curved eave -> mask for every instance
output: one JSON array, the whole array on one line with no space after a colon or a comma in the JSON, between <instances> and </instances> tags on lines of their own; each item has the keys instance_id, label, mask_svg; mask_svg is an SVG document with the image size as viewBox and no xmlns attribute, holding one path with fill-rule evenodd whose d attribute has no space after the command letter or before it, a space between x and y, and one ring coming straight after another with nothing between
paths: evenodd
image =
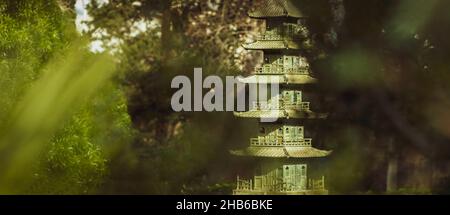
<instances>
[{"instance_id":1,"label":"curved eave","mask_svg":"<svg viewBox=\"0 0 450 215\"><path fill-rule=\"evenodd\" d=\"M257 40L256 42L241 45L246 49L249 50L285 50L289 49L296 50L300 50L301 47L298 42L297 42L290 40Z\"/></svg>"},{"instance_id":2,"label":"curved eave","mask_svg":"<svg viewBox=\"0 0 450 215\"><path fill-rule=\"evenodd\" d=\"M316 83L317 81L318 80L308 75L300 74L281 74L279 75L252 75L244 78L240 77L237 78L237 80L243 83L254 84L264 84L262 83L271 84L309 84Z\"/></svg>"},{"instance_id":3,"label":"curved eave","mask_svg":"<svg viewBox=\"0 0 450 215\"><path fill-rule=\"evenodd\" d=\"M230 153L237 156L265 157L276 158L316 158L325 157L329 155L333 151L322 150L312 147L296 147L274 146L251 146L241 150L231 150Z\"/></svg>"},{"instance_id":4,"label":"curved eave","mask_svg":"<svg viewBox=\"0 0 450 215\"><path fill-rule=\"evenodd\" d=\"M251 18L260 19L275 18L279 18L286 17L290 18L305 19L309 17L307 17L302 15L294 14L264 14L256 12L248 12L247 16L248 15Z\"/></svg>"},{"instance_id":5,"label":"curved eave","mask_svg":"<svg viewBox=\"0 0 450 215\"><path fill-rule=\"evenodd\" d=\"M293 109L289 109L285 110L253 110L242 112L234 112L235 117L254 118L283 118L290 119L288 118L303 119L325 119L329 116L328 115L327 113L316 113L312 111L303 111Z\"/></svg>"},{"instance_id":6,"label":"curved eave","mask_svg":"<svg viewBox=\"0 0 450 215\"><path fill-rule=\"evenodd\" d=\"M236 117L255 118L286 118L286 114L285 111L281 110L249 110L251 111L239 112L234 112L234 114Z\"/></svg>"}]
</instances>

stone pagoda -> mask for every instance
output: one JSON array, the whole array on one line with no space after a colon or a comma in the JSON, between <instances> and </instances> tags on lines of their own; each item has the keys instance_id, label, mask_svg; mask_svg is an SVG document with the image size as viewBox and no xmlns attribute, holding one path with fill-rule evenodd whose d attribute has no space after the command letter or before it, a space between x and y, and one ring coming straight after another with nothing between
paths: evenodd
<instances>
[{"instance_id":1,"label":"stone pagoda","mask_svg":"<svg viewBox=\"0 0 450 215\"><path fill-rule=\"evenodd\" d=\"M262 84L269 88L270 84L279 84L278 95L271 95L264 101L251 101L246 111L233 113L238 117L252 118L259 119L259 134L255 137L250 139L249 146L244 149L231 151L232 155L243 156L257 163L256 167L252 174L245 177L237 175L237 184L232 194L328 194L325 184L325 173L322 162L323 158L327 156L332 152L315 148L312 139L305 136L305 122L314 120L327 118L327 114L313 111L305 95L305 89L310 89L317 80L311 76L309 64L303 54L312 46L308 31L305 24L306 18L298 8L289 0L264 0L249 12L249 17L265 20L265 32L257 38L255 42L243 45L246 50L259 50L263 52L263 63L261 67L257 67L251 76L239 80L244 84L257 86L252 89L259 89ZM264 122L263 118L275 118L278 120L271 122Z\"/></svg>"}]
</instances>

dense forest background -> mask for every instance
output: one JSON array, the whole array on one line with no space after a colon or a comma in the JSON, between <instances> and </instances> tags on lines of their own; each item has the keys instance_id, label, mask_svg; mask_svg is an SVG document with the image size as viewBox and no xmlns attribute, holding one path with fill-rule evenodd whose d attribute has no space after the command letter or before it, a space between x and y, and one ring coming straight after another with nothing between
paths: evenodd
<instances>
[{"instance_id":1,"label":"dense forest background","mask_svg":"<svg viewBox=\"0 0 450 215\"><path fill-rule=\"evenodd\" d=\"M244 51L241 44L255 38L264 27L263 22L247 18L247 11L261 0L128 0L90 1L86 9L89 15L81 30L75 27L78 0L0 0L0 193L91 194L230 194L237 171L248 171L242 161L229 155L228 150L244 146L256 127L255 122L234 118L232 113L220 112L175 113L171 110L170 100L174 90L169 87L172 78L180 74L192 76L194 67L202 67L204 75L247 75L261 60L261 53ZM450 192L450 143L450 42L448 38L450 31L450 2L443 0L364 0L298 0L296 6L309 15L308 24L314 44L308 55L314 74L321 81L315 89L322 98L317 102L331 114L329 119L314 126L314 140L321 147L334 150L329 160L328 187L333 194L427 193L438 194ZM101 51L92 52L92 43L102 47Z\"/></svg>"}]
</instances>

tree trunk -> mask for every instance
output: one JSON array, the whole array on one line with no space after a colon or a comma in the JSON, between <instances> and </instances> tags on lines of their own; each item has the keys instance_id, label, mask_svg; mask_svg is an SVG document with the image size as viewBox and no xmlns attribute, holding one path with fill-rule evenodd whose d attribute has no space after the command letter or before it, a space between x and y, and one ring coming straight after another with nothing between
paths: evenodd
<instances>
[{"instance_id":1,"label":"tree trunk","mask_svg":"<svg viewBox=\"0 0 450 215\"><path fill-rule=\"evenodd\" d=\"M342 33L342 27L344 22L345 16L345 12L344 1L342 0L330 0L329 2L331 7L331 11L333 19L331 25L331 27L328 33L328 38L333 46L335 47L337 46L339 41L339 37Z\"/></svg>"},{"instance_id":2,"label":"tree trunk","mask_svg":"<svg viewBox=\"0 0 450 215\"><path fill-rule=\"evenodd\" d=\"M397 190L398 186L398 181L397 177L398 175L398 156L396 152L392 138L389 140L388 147L388 162L387 167L386 188L386 192L391 192Z\"/></svg>"},{"instance_id":3,"label":"tree trunk","mask_svg":"<svg viewBox=\"0 0 450 215\"><path fill-rule=\"evenodd\" d=\"M163 4L162 10L161 31L161 38L162 58L162 63L163 67L168 60L170 51L170 47L171 25L171 0L165 0L167 1L162 1L164 5Z\"/></svg>"}]
</instances>

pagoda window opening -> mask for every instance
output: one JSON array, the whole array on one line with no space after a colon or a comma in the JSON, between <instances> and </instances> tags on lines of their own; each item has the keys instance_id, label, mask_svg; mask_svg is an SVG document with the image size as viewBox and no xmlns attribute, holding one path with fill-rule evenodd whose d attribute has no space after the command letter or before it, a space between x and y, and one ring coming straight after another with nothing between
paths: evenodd
<instances>
[{"instance_id":1,"label":"pagoda window opening","mask_svg":"<svg viewBox=\"0 0 450 215\"><path fill-rule=\"evenodd\" d=\"M266 133L265 128L266 127L261 127L260 129L260 133L263 134L265 134Z\"/></svg>"},{"instance_id":2,"label":"pagoda window opening","mask_svg":"<svg viewBox=\"0 0 450 215\"><path fill-rule=\"evenodd\" d=\"M257 166L255 170L255 173L257 176L262 175L262 170L261 166Z\"/></svg>"},{"instance_id":3,"label":"pagoda window opening","mask_svg":"<svg viewBox=\"0 0 450 215\"><path fill-rule=\"evenodd\" d=\"M291 99L292 103L292 104L296 104L297 102L297 95L298 94L294 93L293 94L291 97L292 101Z\"/></svg>"}]
</instances>

